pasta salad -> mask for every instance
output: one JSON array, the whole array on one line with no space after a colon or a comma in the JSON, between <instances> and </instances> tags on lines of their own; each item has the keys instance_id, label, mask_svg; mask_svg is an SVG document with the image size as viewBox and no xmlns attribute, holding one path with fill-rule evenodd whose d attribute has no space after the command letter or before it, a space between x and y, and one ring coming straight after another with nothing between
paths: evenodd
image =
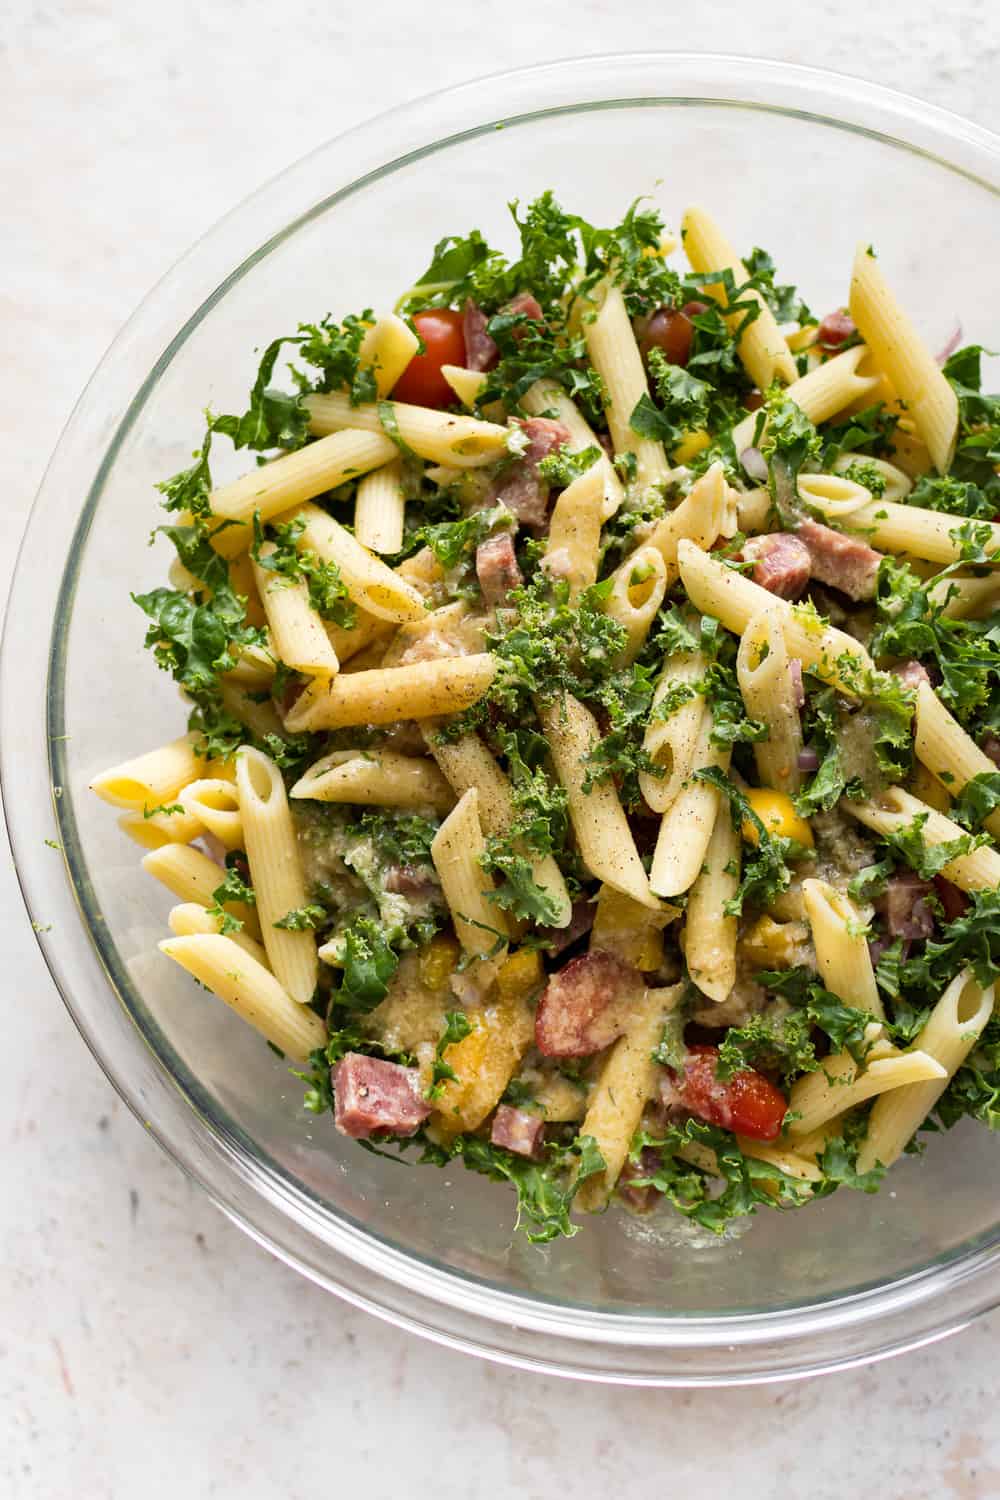
<instances>
[{"instance_id":1,"label":"pasta salad","mask_svg":"<svg viewBox=\"0 0 1000 1500\"><path fill-rule=\"evenodd\" d=\"M709 213L690 207L676 239L641 200L612 229L593 226L546 194L512 215L520 244L508 257L475 232L440 240L427 269L391 311L329 316L267 346L244 413L211 414L193 464L159 486L175 555L167 585L135 596L155 661L178 681L192 709L186 735L100 775L92 785L144 850L143 867L177 897L160 950L258 1030L305 1082L305 1105L362 1145L440 1167L453 1161L517 1189L520 1222L536 1242L577 1232L571 1214L618 1202L645 1213L664 1203L715 1232L759 1208L798 1208L841 1187L871 1192L920 1132L1000 1119L1000 1023L992 1015L1000 954L1000 524L1000 399L982 393L978 345L930 353L896 298L872 246L857 249L844 305L818 319L759 248L741 258ZM212 483L213 443L259 455L235 482Z\"/></svg>"}]
</instances>

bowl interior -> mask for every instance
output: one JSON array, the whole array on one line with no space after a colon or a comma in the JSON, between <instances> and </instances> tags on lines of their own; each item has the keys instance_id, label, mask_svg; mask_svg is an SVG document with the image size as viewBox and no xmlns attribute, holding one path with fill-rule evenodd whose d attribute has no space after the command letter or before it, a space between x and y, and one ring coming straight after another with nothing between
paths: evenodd
<instances>
[{"instance_id":1,"label":"bowl interior","mask_svg":"<svg viewBox=\"0 0 1000 1500\"><path fill-rule=\"evenodd\" d=\"M603 103L489 125L391 166L332 196L318 158L314 212L252 256L176 339L114 439L67 565L50 682L50 720L61 824L79 901L119 999L202 1120L244 1172L254 1171L270 1192L311 1204L314 1230L344 1222L432 1267L534 1299L609 1313L639 1312L667 1319L792 1308L901 1278L996 1237L1000 1158L987 1131L968 1129L932 1142L923 1160L904 1162L877 1198L846 1192L794 1215L760 1213L745 1231L718 1242L666 1210L646 1221L610 1212L569 1241L539 1251L512 1233L513 1199L463 1170L414 1170L360 1151L300 1107L301 1087L260 1041L156 952L171 898L138 870L138 852L85 787L97 770L180 733L184 713L173 686L142 651L143 619L128 594L163 582L171 547L148 536L159 518L153 484L185 464L200 432L200 409L239 410L255 370L254 350L305 319L391 304L424 268L437 238L477 227L502 247L512 241L507 203L553 188L560 201L596 222L614 223L635 196L652 197L673 226L690 200L712 207L740 248L762 243L820 313L844 303L853 245L870 241L932 344L943 343L959 318L969 338L1000 348L1000 309L985 271L998 219L997 198L980 183L902 144L801 114L745 105L677 99ZM220 451L217 480L241 467ZM108 1026L123 1020L109 989Z\"/></svg>"}]
</instances>

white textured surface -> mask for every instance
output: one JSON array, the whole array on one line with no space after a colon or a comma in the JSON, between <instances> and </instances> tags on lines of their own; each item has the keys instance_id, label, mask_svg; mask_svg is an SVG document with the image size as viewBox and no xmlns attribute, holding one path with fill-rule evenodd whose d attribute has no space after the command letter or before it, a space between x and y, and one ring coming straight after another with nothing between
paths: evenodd
<instances>
[{"instance_id":1,"label":"white textured surface","mask_svg":"<svg viewBox=\"0 0 1000 1500\"><path fill-rule=\"evenodd\" d=\"M311 1497L323 1493L450 1497L547 1496L567 1486L582 1500L609 1493L828 1499L875 1488L884 1500L947 1500L1000 1496L996 1345L1000 1315L919 1354L832 1379L739 1392L677 1394L582 1387L524 1376L441 1351L347 1309L295 1276L228 1225L161 1155L117 1101L69 1024L40 962L5 859L0 874L0 918L5 969L5 1077L0 1104L0 1493L9 1500ZM456 3L222 0L77 0L32 5L5 0L0 28L0 180L5 208L0 245L0 494L0 560L4 584L34 485L79 387L135 303L190 242L250 190L317 141L398 100L493 69L576 52L691 45L819 63L889 82L996 127L1000 15L995 0L886 0L878 7L709 0L698 6L629 0L624 28L606 0L509 0L503 7Z\"/></svg>"}]
</instances>

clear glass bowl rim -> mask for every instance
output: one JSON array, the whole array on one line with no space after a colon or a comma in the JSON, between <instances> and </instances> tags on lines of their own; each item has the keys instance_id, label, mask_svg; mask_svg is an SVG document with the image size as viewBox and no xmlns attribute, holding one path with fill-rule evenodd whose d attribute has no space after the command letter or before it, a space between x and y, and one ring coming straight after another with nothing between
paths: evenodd
<instances>
[{"instance_id":1,"label":"clear glass bowl rim","mask_svg":"<svg viewBox=\"0 0 1000 1500\"><path fill-rule=\"evenodd\" d=\"M118 1093L171 1157L252 1237L321 1285L381 1317L450 1346L524 1368L594 1380L684 1386L775 1380L848 1366L932 1341L1000 1303L1000 1223L987 1241L905 1278L852 1295L776 1312L677 1318L590 1313L507 1293L432 1267L332 1218L188 1102L136 1029L132 1057L114 1056L75 998L83 986L112 987L69 867L55 889L52 856L38 854L44 831L73 832L53 787L60 782L60 611L73 603L51 561L52 518L61 508L73 532L83 483L89 496L81 523L84 533L107 466L156 379L192 329L244 270L279 240L364 182L457 139L482 134L504 123L593 108L705 102L781 113L879 138L933 160L996 195L1000 192L1000 137L949 112L851 76L757 58L670 52L582 57L494 75L404 104L330 141L274 179L212 228L152 291L115 340L84 392L57 446L28 520L9 601L0 669L0 771L15 867L47 966L84 1039ZM43 613L55 621L51 642L29 622ZM136 392L134 365L149 371ZM316 180L329 186L317 203Z\"/></svg>"}]
</instances>

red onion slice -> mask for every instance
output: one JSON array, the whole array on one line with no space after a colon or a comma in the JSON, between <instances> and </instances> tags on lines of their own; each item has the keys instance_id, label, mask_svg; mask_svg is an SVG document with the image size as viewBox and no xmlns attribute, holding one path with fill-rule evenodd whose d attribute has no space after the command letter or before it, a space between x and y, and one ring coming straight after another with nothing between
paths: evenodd
<instances>
[{"instance_id":1,"label":"red onion slice","mask_svg":"<svg viewBox=\"0 0 1000 1500\"><path fill-rule=\"evenodd\" d=\"M802 664L800 659L794 657L789 659L788 665L794 700L796 707L801 708L805 705L806 699L802 673Z\"/></svg>"},{"instance_id":2,"label":"red onion slice","mask_svg":"<svg viewBox=\"0 0 1000 1500\"><path fill-rule=\"evenodd\" d=\"M963 330L960 322L956 322L954 329L942 348L935 357L938 364L943 365L960 344L963 336Z\"/></svg>"},{"instance_id":3,"label":"red onion slice","mask_svg":"<svg viewBox=\"0 0 1000 1500\"><path fill-rule=\"evenodd\" d=\"M761 484L767 483L768 477L768 468L766 460L758 448L751 446L743 450L739 456L741 465L748 477Z\"/></svg>"},{"instance_id":4,"label":"red onion slice","mask_svg":"<svg viewBox=\"0 0 1000 1500\"><path fill-rule=\"evenodd\" d=\"M814 772L819 769L820 761L818 753L813 747L806 746L799 753L797 757L797 766L799 770L806 772Z\"/></svg>"}]
</instances>

